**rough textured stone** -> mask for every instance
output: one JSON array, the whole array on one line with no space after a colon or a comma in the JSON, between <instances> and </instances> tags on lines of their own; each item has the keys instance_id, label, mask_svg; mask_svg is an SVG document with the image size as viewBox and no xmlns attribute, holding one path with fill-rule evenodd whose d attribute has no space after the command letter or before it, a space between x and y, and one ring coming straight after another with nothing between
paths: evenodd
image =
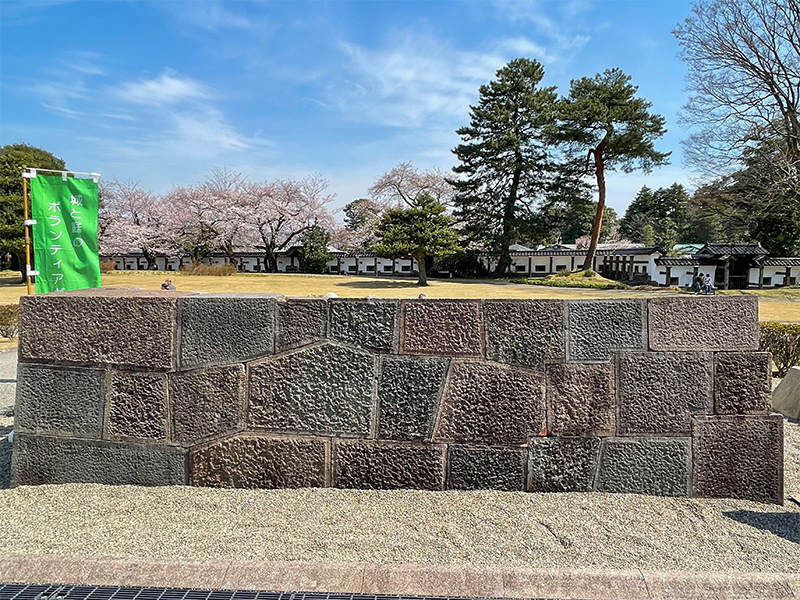
<instances>
[{"instance_id":1,"label":"rough textured stone","mask_svg":"<svg viewBox=\"0 0 800 600\"><path fill-rule=\"evenodd\" d=\"M362 441L335 441L333 455L335 487L361 489L410 489L439 490L443 489L444 467L444 445L403 444L388 442Z\"/></svg>"},{"instance_id":2,"label":"rough textured stone","mask_svg":"<svg viewBox=\"0 0 800 600\"><path fill-rule=\"evenodd\" d=\"M783 504L783 418L778 414L771 415L699 416L693 419L694 490L694 496L732 498L769 503Z\"/></svg>"},{"instance_id":3,"label":"rough textured stone","mask_svg":"<svg viewBox=\"0 0 800 600\"><path fill-rule=\"evenodd\" d=\"M21 431L61 433L77 437L102 438L103 384L103 372L99 370L74 368L54 367L19 363L17 373L16 428Z\"/></svg>"},{"instance_id":4,"label":"rough textured stone","mask_svg":"<svg viewBox=\"0 0 800 600\"><path fill-rule=\"evenodd\" d=\"M333 299L329 302L329 328L330 338L379 351L393 351L396 347L396 339L399 304L398 300L369 300Z\"/></svg>"},{"instance_id":5,"label":"rough textured stone","mask_svg":"<svg viewBox=\"0 0 800 600\"><path fill-rule=\"evenodd\" d=\"M650 348L654 350L757 350L759 337L758 326L758 298L754 296L723 297L719 296L657 297L649 300L648 313Z\"/></svg>"},{"instance_id":6,"label":"rough textured stone","mask_svg":"<svg viewBox=\"0 0 800 600\"><path fill-rule=\"evenodd\" d=\"M770 353L733 352L731 353L717 353L714 358L715 374L714 388L715 404L715 413L722 414L767 413L771 407L772 383L771 366L773 360Z\"/></svg>"},{"instance_id":7,"label":"rough textured stone","mask_svg":"<svg viewBox=\"0 0 800 600\"><path fill-rule=\"evenodd\" d=\"M564 359L566 350L565 331L565 302L558 300L486 300L483 305L486 336L486 352L487 358L494 361L540 369L544 368L545 363Z\"/></svg>"},{"instance_id":8,"label":"rough textured stone","mask_svg":"<svg viewBox=\"0 0 800 600\"><path fill-rule=\"evenodd\" d=\"M592 301L568 301L567 352L569 361L609 361L616 351L646 349L646 300L594 300Z\"/></svg>"},{"instance_id":9,"label":"rough textured stone","mask_svg":"<svg viewBox=\"0 0 800 600\"><path fill-rule=\"evenodd\" d=\"M450 445L448 451L449 471L447 485L447 489L466 490L491 489L511 491L525 491L525 481L526 450L517 448L477 447Z\"/></svg>"},{"instance_id":10,"label":"rough textured stone","mask_svg":"<svg viewBox=\"0 0 800 600\"><path fill-rule=\"evenodd\" d=\"M328 304L325 299L293 298L277 302L277 314L278 318L277 339L278 350L285 350L310 344L325 338L327 332Z\"/></svg>"},{"instance_id":11,"label":"rough textured stone","mask_svg":"<svg viewBox=\"0 0 800 600\"><path fill-rule=\"evenodd\" d=\"M772 396L772 404L774 409L780 412L789 418L800 419L800 367L792 367L787 374L774 390Z\"/></svg>"},{"instance_id":12,"label":"rough textured stone","mask_svg":"<svg viewBox=\"0 0 800 600\"><path fill-rule=\"evenodd\" d=\"M32 436L21 433L15 436L12 461L12 485L26 485L80 483L95 483L109 485L186 485L186 457L184 451L176 447L157 445L138 445Z\"/></svg>"},{"instance_id":13,"label":"rough textured stone","mask_svg":"<svg viewBox=\"0 0 800 600\"><path fill-rule=\"evenodd\" d=\"M646 433L659 434L688 434L691 429L691 415L698 413L712 413L712 393L713 373L711 353L667 353L645 352L641 353L623 353L619 355L618 371L619 399L618 432L625 435Z\"/></svg>"},{"instance_id":14,"label":"rough textured stone","mask_svg":"<svg viewBox=\"0 0 800 600\"><path fill-rule=\"evenodd\" d=\"M691 466L690 438L605 438L602 442L596 490L603 492L631 493L666 496L688 496L690 492Z\"/></svg>"},{"instance_id":15,"label":"rough textured stone","mask_svg":"<svg viewBox=\"0 0 800 600\"><path fill-rule=\"evenodd\" d=\"M167 436L167 378L166 374L150 373L138 373L111 371L108 377L108 392L106 408L106 427L105 432L107 437L123 437L165 440Z\"/></svg>"},{"instance_id":16,"label":"rough textured stone","mask_svg":"<svg viewBox=\"0 0 800 600\"><path fill-rule=\"evenodd\" d=\"M385 356L381 361L380 377L378 385L379 410L378 423L378 437L385 439L427 440L431 437L437 403L441 394L448 365L448 360L426 357Z\"/></svg>"},{"instance_id":17,"label":"rough textured stone","mask_svg":"<svg viewBox=\"0 0 800 600\"><path fill-rule=\"evenodd\" d=\"M250 392L249 425L253 427L282 431L303 432L326 435L341 434L368 435L370 427L376 357L363 350L328 343L303 349L294 352L251 364L249 368Z\"/></svg>"},{"instance_id":18,"label":"rough textured stone","mask_svg":"<svg viewBox=\"0 0 800 600\"><path fill-rule=\"evenodd\" d=\"M585 437L614 435L616 404L614 373L613 364L554 364L547 367L547 376L548 434L558 436L581 436Z\"/></svg>"},{"instance_id":19,"label":"rough textured stone","mask_svg":"<svg viewBox=\"0 0 800 600\"><path fill-rule=\"evenodd\" d=\"M531 439L529 447L528 474L528 491L539 492L579 492L592 491L598 463L600 440L596 438L541 437Z\"/></svg>"},{"instance_id":20,"label":"rough textured stone","mask_svg":"<svg viewBox=\"0 0 800 600\"><path fill-rule=\"evenodd\" d=\"M157 370L170 370L175 364L176 297L169 295L154 297L143 295L114 296L104 295L47 295L41 296L30 296L21 298L20 335L19 344L21 361L110 365Z\"/></svg>"},{"instance_id":21,"label":"rough textured stone","mask_svg":"<svg viewBox=\"0 0 800 600\"><path fill-rule=\"evenodd\" d=\"M180 311L180 364L183 369L240 362L273 354L275 347L275 298L229 294L198 296L181 299L179 303Z\"/></svg>"},{"instance_id":22,"label":"rough textured stone","mask_svg":"<svg viewBox=\"0 0 800 600\"><path fill-rule=\"evenodd\" d=\"M523 445L531 435L539 435L545 427L545 377L543 373L505 367L496 364L476 361L453 361L442 401L438 422L434 436L434 441L449 441L497 445Z\"/></svg>"},{"instance_id":23,"label":"rough textured stone","mask_svg":"<svg viewBox=\"0 0 800 600\"><path fill-rule=\"evenodd\" d=\"M483 356L483 331L481 301L463 300L411 300L402 302L401 346L401 353L410 354L426 354L452 356Z\"/></svg>"},{"instance_id":24,"label":"rough textured stone","mask_svg":"<svg viewBox=\"0 0 800 600\"><path fill-rule=\"evenodd\" d=\"M196 486L246 488L279 488L324 487L326 482L327 442L321 439L293 438L273 438L251 435L242 435L218 441L191 451L191 463L190 484Z\"/></svg>"},{"instance_id":25,"label":"rough textured stone","mask_svg":"<svg viewBox=\"0 0 800 600\"><path fill-rule=\"evenodd\" d=\"M229 366L169 374L169 393L172 416L172 440L186 444L192 444L201 440L236 432L243 427L245 382L245 374L243 365Z\"/></svg>"}]
</instances>

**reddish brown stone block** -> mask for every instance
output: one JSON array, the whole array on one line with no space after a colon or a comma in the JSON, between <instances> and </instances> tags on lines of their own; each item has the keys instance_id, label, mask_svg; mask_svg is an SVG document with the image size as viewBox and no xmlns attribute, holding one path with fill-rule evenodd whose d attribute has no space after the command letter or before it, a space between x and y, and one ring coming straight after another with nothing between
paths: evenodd
<instances>
[{"instance_id":1,"label":"reddish brown stone block","mask_svg":"<svg viewBox=\"0 0 800 600\"><path fill-rule=\"evenodd\" d=\"M361 489L413 489L442 490L444 482L444 445L432 444L419 444L373 441L353 441L335 440L333 450L333 481L335 487Z\"/></svg>"},{"instance_id":2,"label":"reddish brown stone block","mask_svg":"<svg viewBox=\"0 0 800 600\"><path fill-rule=\"evenodd\" d=\"M554 364L547 367L548 434L556 436L580 436L585 437L614 435L616 403L613 364Z\"/></svg>"},{"instance_id":3,"label":"reddish brown stone block","mask_svg":"<svg viewBox=\"0 0 800 600\"><path fill-rule=\"evenodd\" d=\"M421 354L442 355L454 357L465 356L479 357L484 355L482 309L480 301L462 300L412 300L402 302L401 316L400 352L406 354Z\"/></svg>"}]
</instances>

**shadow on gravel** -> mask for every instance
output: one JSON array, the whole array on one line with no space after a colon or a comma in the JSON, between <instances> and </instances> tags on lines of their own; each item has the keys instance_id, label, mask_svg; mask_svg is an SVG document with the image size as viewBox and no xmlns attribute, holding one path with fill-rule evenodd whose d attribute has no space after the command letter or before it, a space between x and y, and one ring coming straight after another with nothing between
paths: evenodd
<instances>
[{"instance_id":1,"label":"shadow on gravel","mask_svg":"<svg viewBox=\"0 0 800 600\"><path fill-rule=\"evenodd\" d=\"M731 519L758 529L770 532L791 542L800 544L800 513L766 513L743 510L733 511L724 512L723 515Z\"/></svg>"}]
</instances>

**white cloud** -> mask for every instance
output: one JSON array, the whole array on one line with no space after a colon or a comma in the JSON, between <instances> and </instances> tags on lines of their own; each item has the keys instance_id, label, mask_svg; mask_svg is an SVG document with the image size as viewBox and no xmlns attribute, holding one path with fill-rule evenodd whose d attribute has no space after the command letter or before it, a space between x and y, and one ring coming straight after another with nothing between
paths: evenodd
<instances>
[{"instance_id":1,"label":"white cloud","mask_svg":"<svg viewBox=\"0 0 800 600\"><path fill-rule=\"evenodd\" d=\"M262 19L252 18L243 14L235 12L226 7L225 3L211 0L205 0L198 2L157 2L154 6L169 13L179 21L196 28L214 32L227 29L240 30L252 30L264 24Z\"/></svg>"},{"instance_id":2,"label":"white cloud","mask_svg":"<svg viewBox=\"0 0 800 600\"><path fill-rule=\"evenodd\" d=\"M154 79L147 79L136 82L125 83L118 87L115 93L120 98L129 102L153 106L172 105L187 101L208 99L211 95L206 86L200 82L189 78L182 78L168 71Z\"/></svg>"}]
</instances>

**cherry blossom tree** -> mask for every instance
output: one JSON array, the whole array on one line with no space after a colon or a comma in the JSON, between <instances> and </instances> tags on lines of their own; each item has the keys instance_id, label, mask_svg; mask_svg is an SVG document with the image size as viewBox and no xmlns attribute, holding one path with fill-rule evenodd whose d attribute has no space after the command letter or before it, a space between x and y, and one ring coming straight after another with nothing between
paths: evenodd
<instances>
[{"instance_id":1,"label":"cherry blossom tree","mask_svg":"<svg viewBox=\"0 0 800 600\"><path fill-rule=\"evenodd\" d=\"M454 194L454 188L446 181L444 173L437 168L430 170L419 171L415 169L410 162L404 162L378 177L369 192L373 200L387 208L396 207L403 204L414 207L420 198L424 194L446 206L452 202Z\"/></svg>"}]
</instances>

